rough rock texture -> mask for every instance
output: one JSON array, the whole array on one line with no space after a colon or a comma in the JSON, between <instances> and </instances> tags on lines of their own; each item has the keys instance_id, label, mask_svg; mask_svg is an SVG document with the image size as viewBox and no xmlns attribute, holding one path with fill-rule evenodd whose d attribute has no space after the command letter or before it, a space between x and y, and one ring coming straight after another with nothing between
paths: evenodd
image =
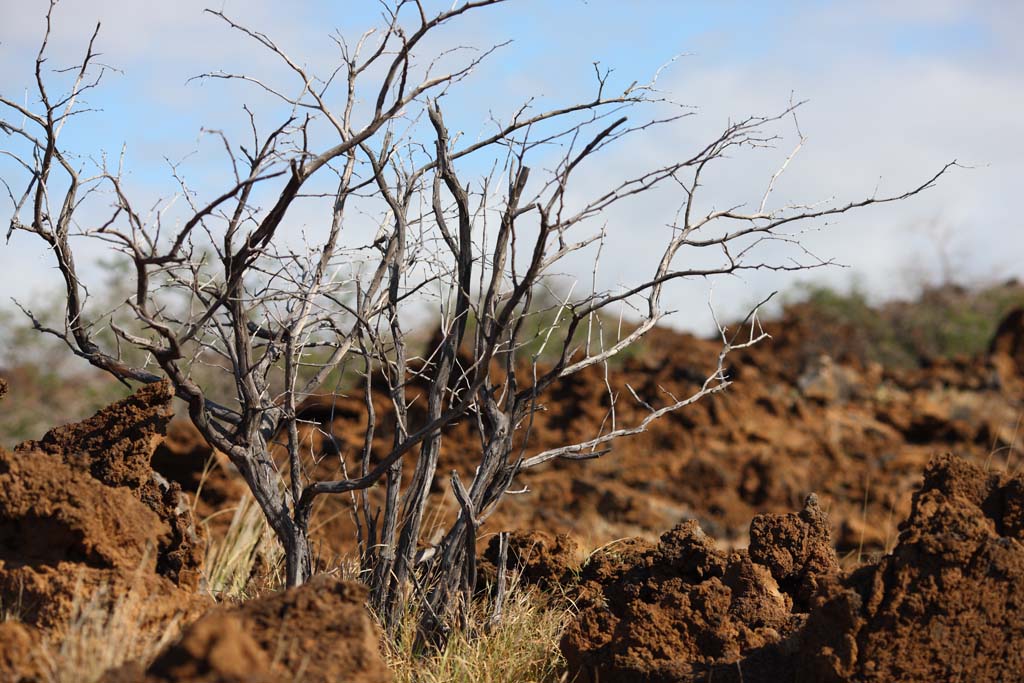
<instances>
[{"instance_id":1,"label":"rough rock texture","mask_svg":"<svg viewBox=\"0 0 1024 683\"><path fill-rule=\"evenodd\" d=\"M219 683L284 683L290 679L278 670L273 669L270 657L255 641L237 616L222 610L214 610L191 625L183 634L179 641L160 654L146 671L136 663L130 663L107 673L101 683L168 683L172 682Z\"/></svg>"},{"instance_id":2,"label":"rough rock texture","mask_svg":"<svg viewBox=\"0 0 1024 683\"><path fill-rule=\"evenodd\" d=\"M729 356L733 388L651 425L646 433L616 443L614 453L588 463L557 461L517 477L531 493L506 499L479 536L501 529L540 529L552 540L563 533L591 548L625 536L644 537L602 546L581 570L577 603L582 611L572 642L578 667L626 680L943 680L1015 680L1020 667L1020 547L1024 524L1024 482L985 474L1020 467L1024 451L1018 419L1024 410L1024 311L1015 311L1001 323L987 353L974 358L916 358L908 367L883 367L866 359L864 330L829 327L796 311L766 325L772 341ZM151 461L169 483L152 475L147 458L169 415L167 386L153 385L84 422L59 429L0 457L0 600L17 599L31 622L50 629L69 617L71 596L104 584L112 595L140 594L152 625L192 601L202 544L176 490L203 491L197 508L203 516L232 503L245 488L231 467L184 424L170 428ZM654 329L640 352L609 371L613 387L631 386L645 403L656 406L699 387L719 350L718 341ZM596 435L609 416L603 369L595 367L556 383L532 423L526 454ZM300 409L308 470L334 479L341 458L357 469L366 412L359 389L347 396L309 400ZM456 511L445 479L451 468L471 477L479 444L465 419L445 440L432 497L442 528ZM227 646L249 648L240 638L221 640L212 626L182 642L195 675L233 676L221 660ZM318 542L342 552L338 539L354 538L345 496L325 497ZM393 416L384 388L372 397L378 419L372 459L391 449ZM525 556L529 581L565 576L565 562L545 550ZM647 416L646 406L622 399L615 415L624 424ZM935 453L953 450L965 460L935 461L922 488L921 473ZM696 520L714 544L691 524L677 528L655 546L653 538L682 519ZM411 421L422 420L423 400L413 400ZM796 513L811 490L821 499ZM830 552L829 531L843 561ZM412 381L411 398L427 388Z\"/></svg>"},{"instance_id":3,"label":"rough rock texture","mask_svg":"<svg viewBox=\"0 0 1024 683\"><path fill-rule=\"evenodd\" d=\"M659 545L617 564L595 556L599 566L582 570L581 610L561 641L571 674L581 681L833 681L879 682L886 681L1024 681L1024 477L993 474L950 454L932 460L892 553L843 575L828 536L829 522L812 495L799 514L765 514L752 520L750 551L723 552L690 521L664 535Z\"/></svg>"},{"instance_id":4,"label":"rough rock texture","mask_svg":"<svg viewBox=\"0 0 1024 683\"><path fill-rule=\"evenodd\" d=\"M185 630L179 642L160 654L144 673L137 665L128 665L108 674L103 683L192 683L289 683L296 680L305 683L385 683L393 679L379 652L379 634L364 605L368 593L363 585L320 574L302 587L268 595L231 608L216 608Z\"/></svg>"},{"instance_id":5,"label":"rough rock texture","mask_svg":"<svg viewBox=\"0 0 1024 683\"><path fill-rule=\"evenodd\" d=\"M198 586L204 545L178 487L157 476L148 465L152 448L170 417L171 390L164 382L144 387L133 395L106 408L85 421L50 430L41 440L22 443L12 452L0 449L0 601L18 601L22 619L43 629L58 629L71 617L77 598L92 596L100 587L113 601L129 593L138 602L140 625L158 627L162 621L182 610L192 610L204 602L192 594Z\"/></svg>"},{"instance_id":6,"label":"rough rock texture","mask_svg":"<svg viewBox=\"0 0 1024 683\"><path fill-rule=\"evenodd\" d=\"M342 680L364 683L391 681L391 675L379 654L379 634L366 609L367 589L361 584L339 580L321 574L302 587L273 594L261 599L244 603L235 612L244 622L258 644L266 651L274 654L275 662L291 671L305 671L301 679L305 683L325 683Z\"/></svg>"},{"instance_id":7,"label":"rough rock texture","mask_svg":"<svg viewBox=\"0 0 1024 683\"><path fill-rule=\"evenodd\" d=\"M592 553L580 570L576 601L581 608L595 604L605 604L604 587L620 581L630 569L655 549L656 544L641 538L627 538L605 545Z\"/></svg>"},{"instance_id":8,"label":"rough rock texture","mask_svg":"<svg viewBox=\"0 0 1024 683\"><path fill-rule=\"evenodd\" d=\"M483 545L495 531L530 529L571 536L587 549L626 537L642 536L652 540L684 518L694 519L724 547L746 547L750 519L763 512L782 513L800 508L809 491L818 493L821 508L829 511L832 537L846 565L891 551L923 468L936 452L953 451L973 462L998 467L1024 459L1024 442L1017 427L1024 404L1024 373L1020 372L1023 315L1008 316L992 343L992 353L950 360L923 356L902 367L882 367L866 351L873 342L865 330L814 317L813 310L795 309L764 325L773 338L728 357L731 388L652 423L644 433L616 442L608 456L588 461L555 461L519 474L516 482L531 493L506 497L480 530ZM610 370L607 380L621 395L615 411L619 424L634 424L648 416L647 408L623 390L628 384L648 406L664 407L669 395L684 397L699 389L720 350L720 342L657 328L646 337L641 351ZM531 422L525 455L597 435L610 417L604 370L595 366L554 383ZM356 387L345 396L312 398L301 406L301 436L308 471L334 479L340 457L351 471L358 470L366 417L362 390ZM453 425L443 440L431 501L439 527L447 528L458 510L449 490L447 475L454 468L468 481L478 464L479 441L469 419ZM343 496L325 498L317 543L339 553L353 550L338 541L357 537ZM371 459L382 457L392 447L394 418L385 387L372 395L377 420ZM407 387L413 403L410 421L420 420L425 385L413 379Z\"/></svg>"},{"instance_id":9,"label":"rough rock texture","mask_svg":"<svg viewBox=\"0 0 1024 683\"><path fill-rule=\"evenodd\" d=\"M230 523L231 515L217 515L207 520L214 513L225 508L234 506L247 492L247 487L240 475L224 454L214 450L205 440L191 422L184 420L174 420L168 425L166 436L157 444L151 459L151 465L154 470L195 498L195 516L209 526L213 535L222 535Z\"/></svg>"},{"instance_id":10,"label":"rough rock texture","mask_svg":"<svg viewBox=\"0 0 1024 683\"><path fill-rule=\"evenodd\" d=\"M64 561L102 569L135 569L147 561L155 571L155 558L147 559L149 542L170 535L170 526L125 487L116 488L104 485L85 471L72 468L59 458L32 451L10 452L0 449L0 559L7 570L26 565L55 565Z\"/></svg>"},{"instance_id":11,"label":"rough rock texture","mask_svg":"<svg viewBox=\"0 0 1024 683\"><path fill-rule=\"evenodd\" d=\"M172 415L171 402L174 393L166 381L143 386L130 396L105 408L86 420L52 429L39 440L22 442L15 449L22 451L39 451L60 457L74 467L88 470L95 479L109 486L123 486L138 489L148 485L151 478L150 458L157 439L164 433Z\"/></svg>"},{"instance_id":12,"label":"rough rock texture","mask_svg":"<svg viewBox=\"0 0 1024 683\"><path fill-rule=\"evenodd\" d=\"M805 631L799 679L809 681L1024 681L1024 518L1024 478L1004 478L949 455L934 459L925 473L923 487L915 494L911 515L902 526L900 540L892 554L826 587L818 598Z\"/></svg>"},{"instance_id":13,"label":"rough rock texture","mask_svg":"<svg viewBox=\"0 0 1024 683\"><path fill-rule=\"evenodd\" d=\"M141 387L132 395L105 408L86 420L50 430L41 440L21 443L14 449L19 452L40 451L56 457L74 469L90 473L93 479L107 487L122 488L155 512L170 529L160 535L156 553L157 571L179 585L193 589L198 586L204 545L178 485L156 474L150 464L154 448L163 436L172 415L171 404L173 392L168 382L159 382Z\"/></svg>"},{"instance_id":14,"label":"rough rock texture","mask_svg":"<svg viewBox=\"0 0 1024 683\"><path fill-rule=\"evenodd\" d=\"M829 521L827 515L820 509L816 495L811 494L805 502L804 509L797 514L760 514L751 521L749 555L754 562L769 568L780 588L793 597L799 611L805 611L821 577L829 577L838 574L839 565L829 532Z\"/></svg>"},{"instance_id":15,"label":"rough rock texture","mask_svg":"<svg viewBox=\"0 0 1024 683\"><path fill-rule=\"evenodd\" d=\"M41 640L41 633L22 623L8 621L0 623L0 681L7 683L43 683L46 679L44 667L37 653Z\"/></svg>"},{"instance_id":16,"label":"rough rock texture","mask_svg":"<svg viewBox=\"0 0 1024 683\"><path fill-rule=\"evenodd\" d=\"M708 676L728 680L733 666L743 660L761 670L777 671L788 658L787 639L801 628L804 617L792 611L793 598L781 589L775 575L799 589L816 579L815 571L835 572L836 564L817 562L816 539L828 540L828 520L811 499L800 516L765 515L751 534L764 533L769 537L759 540L761 548L774 547L764 565L753 561L751 553L719 551L694 520L684 522L662 536L659 546L641 553L628 569L598 559L603 566L595 572L583 569L585 605L564 635L561 646L572 674L581 682L670 681L704 680ZM598 592L587 581L592 574L606 577Z\"/></svg>"},{"instance_id":17,"label":"rough rock texture","mask_svg":"<svg viewBox=\"0 0 1024 683\"><path fill-rule=\"evenodd\" d=\"M556 535L541 531L517 531L509 534L506 561L506 569L518 572L520 580L524 583L548 587L573 583L579 567L578 555L579 549L577 542L565 534ZM500 562L500 538L496 535L491 538L479 567L480 574L486 579L496 576Z\"/></svg>"}]
</instances>

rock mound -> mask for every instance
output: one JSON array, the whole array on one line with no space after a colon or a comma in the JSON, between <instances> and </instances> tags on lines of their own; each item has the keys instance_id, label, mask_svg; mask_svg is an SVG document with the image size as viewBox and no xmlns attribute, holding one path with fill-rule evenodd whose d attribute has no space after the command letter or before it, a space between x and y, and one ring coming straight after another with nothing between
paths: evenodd
<instances>
[{"instance_id":1,"label":"rock mound","mask_svg":"<svg viewBox=\"0 0 1024 683\"><path fill-rule=\"evenodd\" d=\"M822 591L810 616L804 639L807 658L799 663L802 681L936 681L941 680L1024 681L1024 497L1023 477L1004 478L949 455L934 459L925 473L923 486L914 496L910 517L903 523L900 540L893 552L876 564L864 566Z\"/></svg>"},{"instance_id":2,"label":"rock mound","mask_svg":"<svg viewBox=\"0 0 1024 683\"><path fill-rule=\"evenodd\" d=\"M58 629L72 614L76 600L103 592L114 599L130 592L139 601L140 623L158 622L184 608L195 607L204 546L177 486L156 475L148 465L153 446L170 417L171 390L166 383L143 387L133 395L106 408L85 421L52 430L39 440L22 443L12 452L0 449L0 602L19 605L22 620L44 629Z\"/></svg>"},{"instance_id":3,"label":"rock mound","mask_svg":"<svg viewBox=\"0 0 1024 683\"><path fill-rule=\"evenodd\" d=\"M87 470L97 481L112 487L124 486L139 489L149 485L151 476L150 458L157 439L163 435L173 413L171 406L173 392L168 382L158 382L141 387L133 394L102 409L91 417L79 422L53 428L38 440L24 442L14 448L19 451L38 451L59 457L75 468Z\"/></svg>"},{"instance_id":4,"label":"rock mound","mask_svg":"<svg viewBox=\"0 0 1024 683\"><path fill-rule=\"evenodd\" d=\"M818 504L817 496L811 494L807 499L803 510L797 514L764 514L756 517L751 521L749 554L752 561L768 568L782 590L792 597L798 608L807 606L816 589L820 579L837 574L839 570L839 565L829 531L829 520Z\"/></svg>"},{"instance_id":5,"label":"rock mound","mask_svg":"<svg viewBox=\"0 0 1024 683\"><path fill-rule=\"evenodd\" d=\"M151 459L151 468L193 497L195 516L207 526L213 535L223 535L230 523L230 515L213 515L218 511L235 505L248 491L243 479L225 455L210 446L191 422L186 420L172 420L168 426L166 435L156 446Z\"/></svg>"},{"instance_id":6,"label":"rock mound","mask_svg":"<svg viewBox=\"0 0 1024 683\"><path fill-rule=\"evenodd\" d=\"M13 683L41 683L46 680L46 670L37 652L42 638L38 631L21 623L7 621L0 623L0 675L3 681Z\"/></svg>"},{"instance_id":7,"label":"rock mound","mask_svg":"<svg viewBox=\"0 0 1024 683\"><path fill-rule=\"evenodd\" d=\"M178 643L161 653L149 668L142 672L137 665L129 665L107 675L103 683L182 683L195 681L202 683L324 683L342 681L353 683L386 683L393 679L379 652L379 634L364 606L367 595L364 585L319 575L303 586L249 601L233 608L213 610L186 629Z\"/></svg>"},{"instance_id":8,"label":"rock mound","mask_svg":"<svg viewBox=\"0 0 1024 683\"><path fill-rule=\"evenodd\" d=\"M800 515L762 515L752 524L751 535L757 539L758 551L720 551L694 520L684 522L662 536L659 545L638 555L630 568L600 569L608 579L596 592L593 585L584 588L587 605L565 632L561 645L571 671L581 681L682 681L729 678L728 670L742 660L756 662L759 670L785 669L784 642L799 631L805 618L793 610L795 596L801 600L819 577L838 571L833 553L831 562L821 559L825 547L832 553L827 520L812 496Z\"/></svg>"},{"instance_id":9,"label":"rock mound","mask_svg":"<svg viewBox=\"0 0 1024 683\"><path fill-rule=\"evenodd\" d=\"M257 642L265 651L274 653L278 663L291 671L305 670L302 681L310 683L346 680L362 683L391 680L391 675L384 665L379 653L379 634L364 606L368 595L366 587L358 583L341 581L326 575L320 575L301 587L273 594L261 599L244 603L236 610Z\"/></svg>"},{"instance_id":10,"label":"rock mound","mask_svg":"<svg viewBox=\"0 0 1024 683\"><path fill-rule=\"evenodd\" d=\"M604 604L604 586L621 581L629 570L655 549L655 544L641 538L627 538L606 545L596 550L587 560L580 571L576 600L578 605Z\"/></svg>"},{"instance_id":11,"label":"rock mound","mask_svg":"<svg viewBox=\"0 0 1024 683\"><path fill-rule=\"evenodd\" d=\"M102 683L161 683L178 682L213 683L283 683L288 679L272 671L270 658L256 643L239 618L225 611L212 611L187 628L179 641L160 654L147 671L136 663L130 663L106 674Z\"/></svg>"},{"instance_id":12,"label":"rock mound","mask_svg":"<svg viewBox=\"0 0 1024 683\"><path fill-rule=\"evenodd\" d=\"M506 562L506 569L517 572L521 582L528 584L549 587L573 583L579 566L577 557L579 550L577 542L566 534L552 534L542 531L516 531L508 534ZM500 565L500 536L496 535L491 538L479 567L482 578L488 579L496 576Z\"/></svg>"},{"instance_id":13,"label":"rock mound","mask_svg":"<svg viewBox=\"0 0 1024 683\"><path fill-rule=\"evenodd\" d=\"M571 672L580 681L825 681L1024 681L1024 480L1024 476L1005 477L949 455L932 460L892 553L843 575L831 544L828 519L811 495L800 514L762 514L751 522L749 550L729 552L720 551L692 520L663 535L659 544L617 563L595 555L598 569L582 569L581 611L567 630L561 644Z\"/></svg>"}]
</instances>

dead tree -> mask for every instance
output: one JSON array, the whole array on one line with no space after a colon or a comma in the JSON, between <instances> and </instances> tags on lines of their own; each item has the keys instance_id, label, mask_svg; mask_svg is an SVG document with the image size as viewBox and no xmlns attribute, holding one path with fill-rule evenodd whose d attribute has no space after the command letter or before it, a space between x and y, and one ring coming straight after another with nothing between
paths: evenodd
<instances>
[{"instance_id":1,"label":"dead tree","mask_svg":"<svg viewBox=\"0 0 1024 683\"><path fill-rule=\"evenodd\" d=\"M632 177L615 178L609 169L602 187L580 187L580 168L601 163L607 150L653 134L692 113L665 100L652 81L616 87L598 66L592 98L537 110L531 99L471 141L447 127L443 105L495 47L477 52L456 48L424 57L421 45L441 27L502 0L473 0L431 16L420 1L400 0L386 6L382 26L350 43L336 37L340 60L333 74L316 76L267 36L213 10L210 15L282 62L294 82L277 84L253 74L207 73L199 78L243 80L286 104L291 114L268 128L250 111L251 139L237 146L217 132L228 155L222 187L196 192L176 173L187 209L173 225L163 210L141 211L122 182L122 169L100 156L76 156L61 145L60 132L83 112L82 95L100 85L105 69L95 63L96 27L68 90L54 95L46 57L53 3L35 66L33 102L2 95L5 154L24 172L3 180L12 206L9 232L26 231L45 241L63 278L67 312L61 329L32 319L39 330L62 339L75 354L129 384L169 380L199 431L237 467L286 552L287 583L296 586L312 573L308 526L315 499L326 494L351 495L360 531L363 566L376 609L391 624L410 598L422 605L424 638L441 640L475 584L475 533L525 471L557 458L584 459L605 455L614 439L642 432L650 422L729 386L724 360L730 351L763 339L754 317L742 341L725 333L715 369L691 396L666 396L658 407L628 395L648 411L642 422L622 424L614 408L621 390L609 387L611 408L605 427L586 441L531 454L516 444L553 383L611 359L636 343L667 315L662 296L671 280L724 276L759 269L801 270L829 263L801 250L797 260L766 261L761 246L782 241L798 247L796 227L865 206L903 200L929 189L951 164L907 192L842 204L769 208L770 193L792 154L771 179L755 208L734 207L702 213L696 206L706 169L738 150L773 145L776 125L793 117L793 110L732 122L700 150ZM649 276L621 289L601 289L595 277L552 308L539 293L571 254L600 254L608 208L663 188L678 191L679 207ZM366 383L368 427L356 469L337 480L311 480L299 457L297 406L308 397L335 392L334 377L356 368ZM461 511L429 557L418 564L416 556L444 435L459 420L471 422L481 444L471 481L449 475ZM134 326L87 307L88 291L74 260L75 243L100 239L132 263L135 292L122 309ZM385 380L397 425L388 452L373 452L376 418L371 397L375 377ZM417 356L409 343L410 319L432 310L442 331L438 345ZM297 239L293 215L300 200L316 194L329 197L321 225ZM199 364L222 368L229 379L230 399L217 402L194 375ZM425 416L412 419L408 387L414 376L429 385ZM601 327L605 314L632 310L629 330L618 335ZM360 241L349 227L364 215L376 217L377 237ZM277 434L287 441L287 458L279 467L267 445ZM97 341L98 330L110 326L117 342L105 347ZM367 489L383 481L383 501L373 502ZM108 208L104 217L86 219L86 206ZM130 363L127 348L144 351L144 361ZM694 267L693 253L711 265Z\"/></svg>"}]
</instances>

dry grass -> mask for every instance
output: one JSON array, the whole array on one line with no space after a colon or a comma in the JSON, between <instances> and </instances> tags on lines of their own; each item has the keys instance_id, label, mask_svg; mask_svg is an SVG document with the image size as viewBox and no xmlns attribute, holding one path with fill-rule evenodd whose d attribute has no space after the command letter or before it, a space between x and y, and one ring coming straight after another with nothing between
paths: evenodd
<instances>
[{"instance_id":1,"label":"dry grass","mask_svg":"<svg viewBox=\"0 0 1024 683\"><path fill-rule=\"evenodd\" d=\"M394 639L385 638L381 649L397 683L551 683L565 681L564 662L557 645L570 615L567 599L549 597L512 579L500 623L489 623L495 607L489 599L473 605L468 633L455 633L442 652L426 656L412 651L417 613L408 611ZM157 633L146 631L135 593L114 596L108 587L95 591L78 590L71 621L60 637L44 642L34 655L47 683L96 683L108 670L133 661L146 666L179 635L183 624L176 620ZM207 552L205 573L208 589L218 601L245 600L259 595L280 580L281 552L257 505L247 496L233 510L231 523L222 538L212 538ZM18 620L18 604L0 605L0 619ZM355 569L347 563L341 570L347 579L355 576Z\"/></svg>"},{"instance_id":2,"label":"dry grass","mask_svg":"<svg viewBox=\"0 0 1024 683\"><path fill-rule=\"evenodd\" d=\"M6 601L0 598L0 622L14 621L19 623L22 619L23 610L21 594L20 593L15 599Z\"/></svg>"},{"instance_id":3,"label":"dry grass","mask_svg":"<svg viewBox=\"0 0 1024 683\"><path fill-rule=\"evenodd\" d=\"M231 523L223 538L214 538L211 533L206 555L204 572L208 591L218 600L242 600L254 597L270 585L279 585L283 553L258 506L250 496L244 496L234 509Z\"/></svg>"},{"instance_id":4,"label":"dry grass","mask_svg":"<svg viewBox=\"0 0 1024 683\"><path fill-rule=\"evenodd\" d=\"M37 662L44 673L46 683L93 683L101 678L104 673L127 662L136 661L146 665L167 645L179 635L181 624L176 618L168 623L158 633L145 628L141 618L144 612L139 606L138 597L132 592L115 598L108 587L102 587L87 596L83 590L76 590L71 620L59 639L45 640L36 653Z\"/></svg>"},{"instance_id":5,"label":"dry grass","mask_svg":"<svg viewBox=\"0 0 1024 683\"><path fill-rule=\"evenodd\" d=\"M414 610L407 613L394 639L385 639L383 650L387 663L394 673L396 683L546 683L566 680L564 662L558 644L570 614L567 601L543 595L535 589L514 582L507 593L502 620L497 624L488 623L494 608L489 599L475 604L470 615L470 627L467 633L455 632L442 652L425 656L413 650L413 643L418 615Z\"/></svg>"},{"instance_id":6,"label":"dry grass","mask_svg":"<svg viewBox=\"0 0 1024 683\"><path fill-rule=\"evenodd\" d=\"M557 645L570 613L565 600L548 597L513 580L506 597L503 620L497 625L488 624L494 605L488 600L475 605L471 614L469 633L453 635L443 652L427 657L412 651L417 615L413 610L407 613L395 638L382 642L382 650L395 675L395 683L502 683L545 683L563 680L564 663ZM281 552L257 505L246 496L234 510L231 523L223 538L211 540L206 559L206 577L209 590L219 600L241 600L253 597L280 580ZM251 577L268 568L272 570L263 587L255 585ZM349 562L341 564L341 574L346 578L356 578L357 568Z\"/></svg>"},{"instance_id":7,"label":"dry grass","mask_svg":"<svg viewBox=\"0 0 1024 683\"><path fill-rule=\"evenodd\" d=\"M568 601L544 595L513 580L506 597L503 619L497 624L488 623L495 607L488 599L473 606L468 633L455 633L442 652L428 656L412 651L418 614L413 610L407 612L397 634L382 643L382 651L398 683L546 683L564 680L564 661L557 645L570 615ZM251 498L245 497L235 509L230 526L223 538L211 540L206 561L206 577L209 590L219 600L242 600L251 598L281 582L282 553L260 510ZM350 561L339 567L344 578L357 578L358 570ZM269 574L262 586L254 584L252 577L269 568Z\"/></svg>"}]
</instances>

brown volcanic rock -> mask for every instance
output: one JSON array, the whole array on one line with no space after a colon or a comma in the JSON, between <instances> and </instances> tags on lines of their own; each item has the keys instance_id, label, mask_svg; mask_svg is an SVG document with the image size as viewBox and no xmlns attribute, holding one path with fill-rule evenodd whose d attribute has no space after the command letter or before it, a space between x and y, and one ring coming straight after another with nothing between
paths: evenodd
<instances>
[{"instance_id":1,"label":"brown volcanic rock","mask_svg":"<svg viewBox=\"0 0 1024 683\"><path fill-rule=\"evenodd\" d=\"M169 525L134 496L129 489L105 486L85 472L70 467L57 457L33 451L10 452L0 449L0 561L6 569L23 565L51 565L67 561L97 568L131 570L139 567L148 554L147 544L170 533ZM155 558L149 556L147 571L155 571Z\"/></svg>"},{"instance_id":2,"label":"brown volcanic rock","mask_svg":"<svg viewBox=\"0 0 1024 683\"><path fill-rule=\"evenodd\" d=\"M1008 480L950 455L935 459L925 473L923 488L915 494L911 515L903 525L900 540L892 554L823 589L804 632L798 681L938 681L943 680L1024 681L1024 537L1020 523L1024 494L1021 475Z\"/></svg>"},{"instance_id":3,"label":"brown volcanic rock","mask_svg":"<svg viewBox=\"0 0 1024 683\"><path fill-rule=\"evenodd\" d=\"M130 664L108 674L103 683L192 683L288 683L292 681L307 683L387 683L393 679L379 652L379 634L365 607L368 590L362 585L320 574L301 587L267 595L231 608L216 608L186 629L179 641L160 654L144 673L137 664Z\"/></svg>"},{"instance_id":4,"label":"brown volcanic rock","mask_svg":"<svg viewBox=\"0 0 1024 683\"><path fill-rule=\"evenodd\" d=\"M828 538L828 521L811 496L801 513L761 515L752 522L750 552L718 551L691 521L664 535L658 547L632 556L625 565L608 562L591 578L589 566L582 570L581 610L561 641L571 674L583 681L821 681L1024 681L1024 476L1008 477L988 472L960 458L944 456L931 461L893 553L842 576Z\"/></svg>"},{"instance_id":5,"label":"brown volcanic rock","mask_svg":"<svg viewBox=\"0 0 1024 683\"><path fill-rule=\"evenodd\" d=\"M545 588L572 583L579 568L578 554L579 546L575 540L564 534L553 535L542 531L516 531L509 534L506 561L506 569L518 571L521 581L527 584L535 584ZM491 538L478 570L485 579L496 576L500 562L500 536L496 535Z\"/></svg>"},{"instance_id":6,"label":"brown volcanic rock","mask_svg":"<svg viewBox=\"0 0 1024 683\"><path fill-rule=\"evenodd\" d=\"M27 441L15 447L21 451L40 451L61 457L73 466L88 469L94 478L109 486L126 486L136 489L146 486L151 478L150 458L157 439L164 434L173 412L171 408L173 393L169 383L165 381L143 386L132 395L105 408L86 420L52 429L39 441Z\"/></svg>"},{"instance_id":7,"label":"brown volcanic rock","mask_svg":"<svg viewBox=\"0 0 1024 683\"><path fill-rule=\"evenodd\" d=\"M160 621L181 611L195 609L205 602L187 592L188 585L174 582L175 572L156 573L162 560L172 562L173 557L160 558L155 550L173 534L170 524L133 496L129 489L104 486L83 471L71 468L56 457L37 452L10 452L0 449L0 601L19 605L22 620L47 630L60 629L73 617L77 605L90 596L102 593L110 604L130 593L141 612L139 623L159 628Z\"/></svg>"},{"instance_id":8,"label":"brown volcanic rock","mask_svg":"<svg viewBox=\"0 0 1024 683\"><path fill-rule=\"evenodd\" d=\"M149 468L149 455L170 414L170 388L164 383L149 385L82 422L51 430L42 440L20 444L13 453L0 449L0 601L20 603L25 621L45 629L60 631L84 599L100 596L111 605L130 596L141 627L159 628L163 621L183 611L190 612L207 603L191 592L198 587L204 547L177 485L167 483Z\"/></svg>"},{"instance_id":9,"label":"brown volcanic rock","mask_svg":"<svg viewBox=\"0 0 1024 683\"><path fill-rule=\"evenodd\" d=\"M694 521L687 521L662 536L659 546L642 554L631 568L608 573L612 580L603 587L602 595L587 594L588 603L566 630L561 645L571 675L581 682L670 681L704 680L710 674L719 680L719 670L726 673L732 663L773 646L800 626L801 620L790 612L792 601L781 591L768 569L753 562L745 552L720 552Z\"/></svg>"},{"instance_id":10,"label":"brown volcanic rock","mask_svg":"<svg viewBox=\"0 0 1024 683\"><path fill-rule=\"evenodd\" d=\"M580 570L580 584L595 584L596 589L604 586L620 580L627 571L642 560L645 555L649 554L655 550L656 544L650 542L640 538L629 538L613 542L594 551Z\"/></svg>"},{"instance_id":11,"label":"brown volcanic rock","mask_svg":"<svg viewBox=\"0 0 1024 683\"><path fill-rule=\"evenodd\" d=\"M172 415L173 392L168 382L164 381L143 386L129 397L108 406L86 420L52 429L41 440L24 442L14 448L17 453L42 453L59 460L72 469L87 474L106 489L127 492L154 512L167 527L156 533L156 571L181 586L194 589L199 585L204 542L176 483L170 483L155 473L150 464L154 448L161 439ZM61 485L57 477L55 486Z\"/></svg>"},{"instance_id":12,"label":"brown volcanic rock","mask_svg":"<svg viewBox=\"0 0 1024 683\"><path fill-rule=\"evenodd\" d=\"M209 445L191 422L186 420L172 420L168 426L166 436L156 445L150 462L153 469L194 499L194 514L215 535L223 535L230 524L231 516L222 514L210 518L216 512L236 505L248 490L242 478L226 456Z\"/></svg>"},{"instance_id":13,"label":"brown volcanic rock","mask_svg":"<svg viewBox=\"0 0 1024 683\"><path fill-rule=\"evenodd\" d=\"M618 538L642 536L652 540L681 519L695 519L725 547L745 547L750 519L760 513L798 511L809 492L817 492L821 507L828 510L839 555L847 564L890 551L923 468L934 453L952 449L973 462L1001 464L1024 456L1016 421L1024 407L1024 393L996 380L994 364L1018 346L1003 340L992 358L920 361L921 367L886 368L869 359L870 335L825 320L801 317L813 312L797 308L765 326L774 338L728 356L731 388L654 422L643 434L616 441L607 456L586 462L557 460L519 474L516 482L531 493L505 498L481 531L480 539L500 529L535 529L572 536L585 547L596 547ZM639 423L650 411L623 391L628 384L645 404L661 408L671 396L685 397L698 390L720 352L720 342L658 328L645 338L641 353L609 369L608 383L621 394L615 418L622 425ZM593 366L578 374L557 380L541 398L538 413L515 436L527 455L597 435L610 418L603 369ZM343 458L349 472L358 470L366 414L361 388L344 397L311 399L302 406L303 419L312 422L299 429L308 471L336 479ZM448 527L457 512L446 479L452 468L469 479L478 464L479 442L468 419L451 426L442 443L437 477L431 490L439 527ZM352 549L338 540L356 537L342 497L326 498L323 517L330 519L317 540L339 554ZM386 392L379 388L373 399L378 420L370 461L377 462L392 446L394 417ZM428 389L416 378L408 384L411 397Z\"/></svg>"},{"instance_id":14,"label":"brown volcanic rock","mask_svg":"<svg viewBox=\"0 0 1024 683\"><path fill-rule=\"evenodd\" d=\"M213 610L188 627L178 642L168 648L145 670L137 663L129 663L107 673L101 683L285 683L291 679L278 669L273 668L271 658L255 641L239 618L226 610Z\"/></svg>"},{"instance_id":15,"label":"brown volcanic rock","mask_svg":"<svg viewBox=\"0 0 1024 683\"><path fill-rule=\"evenodd\" d=\"M231 612L242 620L246 629L264 651L272 654L277 664L292 672L302 671L301 680L305 683L325 683L344 680L356 683L383 683L392 680L391 674L384 664L379 651L379 634L365 607L368 592L364 585L320 574L301 587L284 591L244 603Z\"/></svg>"},{"instance_id":16,"label":"brown volcanic rock","mask_svg":"<svg viewBox=\"0 0 1024 683\"><path fill-rule=\"evenodd\" d=\"M18 622L0 622L0 679L7 683L42 683L48 679L39 650L42 640L41 634L37 630Z\"/></svg>"},{"instance_id":17,"label":"brown volcanic rock","mask_svg":"<svg viewBox=\"0 0 1024 683\"><path fill-rule=\"evenodd\" d=\"M805 607L814 592L818 581L823 578L838 574L839 567L829 530L828 516L820 509L816 495L811 494L807 499L803 510L797 514L760 514L751 521L749 555L753 561L768 568L782 589L792 596L798 607Z\"/></svg>"},{"instance_id":18,"label":"brown volcanic rock","mask_svg":"<svg viewBox=\"0 0 1024 683\"><path fill-rule=\"evenodd\" d=\"M181 588L164 577L150 573L99 569L72 562L60 562L55 565L0 567L0 599L10 604L18 604L24 621L46 632L50 640L59 640L69 624L83 612L94 608L108 610L120 609L142 633L161 633L177 618L192 619L210 606L208 598Z\"/></svg>"},{"instance_id":19,"label":"brown volcanic rock","mask_svg":"<svg viewBox=\"0 0 1024 683\"><path fill-rule=\"evenodd\" d=\"M271 673L271 660L267 653L258 646L239 618L229 613L214 611L190 626L179 642L160 655L150 668L149 673L158 680L177 681L216 681L244 683L248 681L270 681L276 678Z\"/></svg>"}]
</instances>

